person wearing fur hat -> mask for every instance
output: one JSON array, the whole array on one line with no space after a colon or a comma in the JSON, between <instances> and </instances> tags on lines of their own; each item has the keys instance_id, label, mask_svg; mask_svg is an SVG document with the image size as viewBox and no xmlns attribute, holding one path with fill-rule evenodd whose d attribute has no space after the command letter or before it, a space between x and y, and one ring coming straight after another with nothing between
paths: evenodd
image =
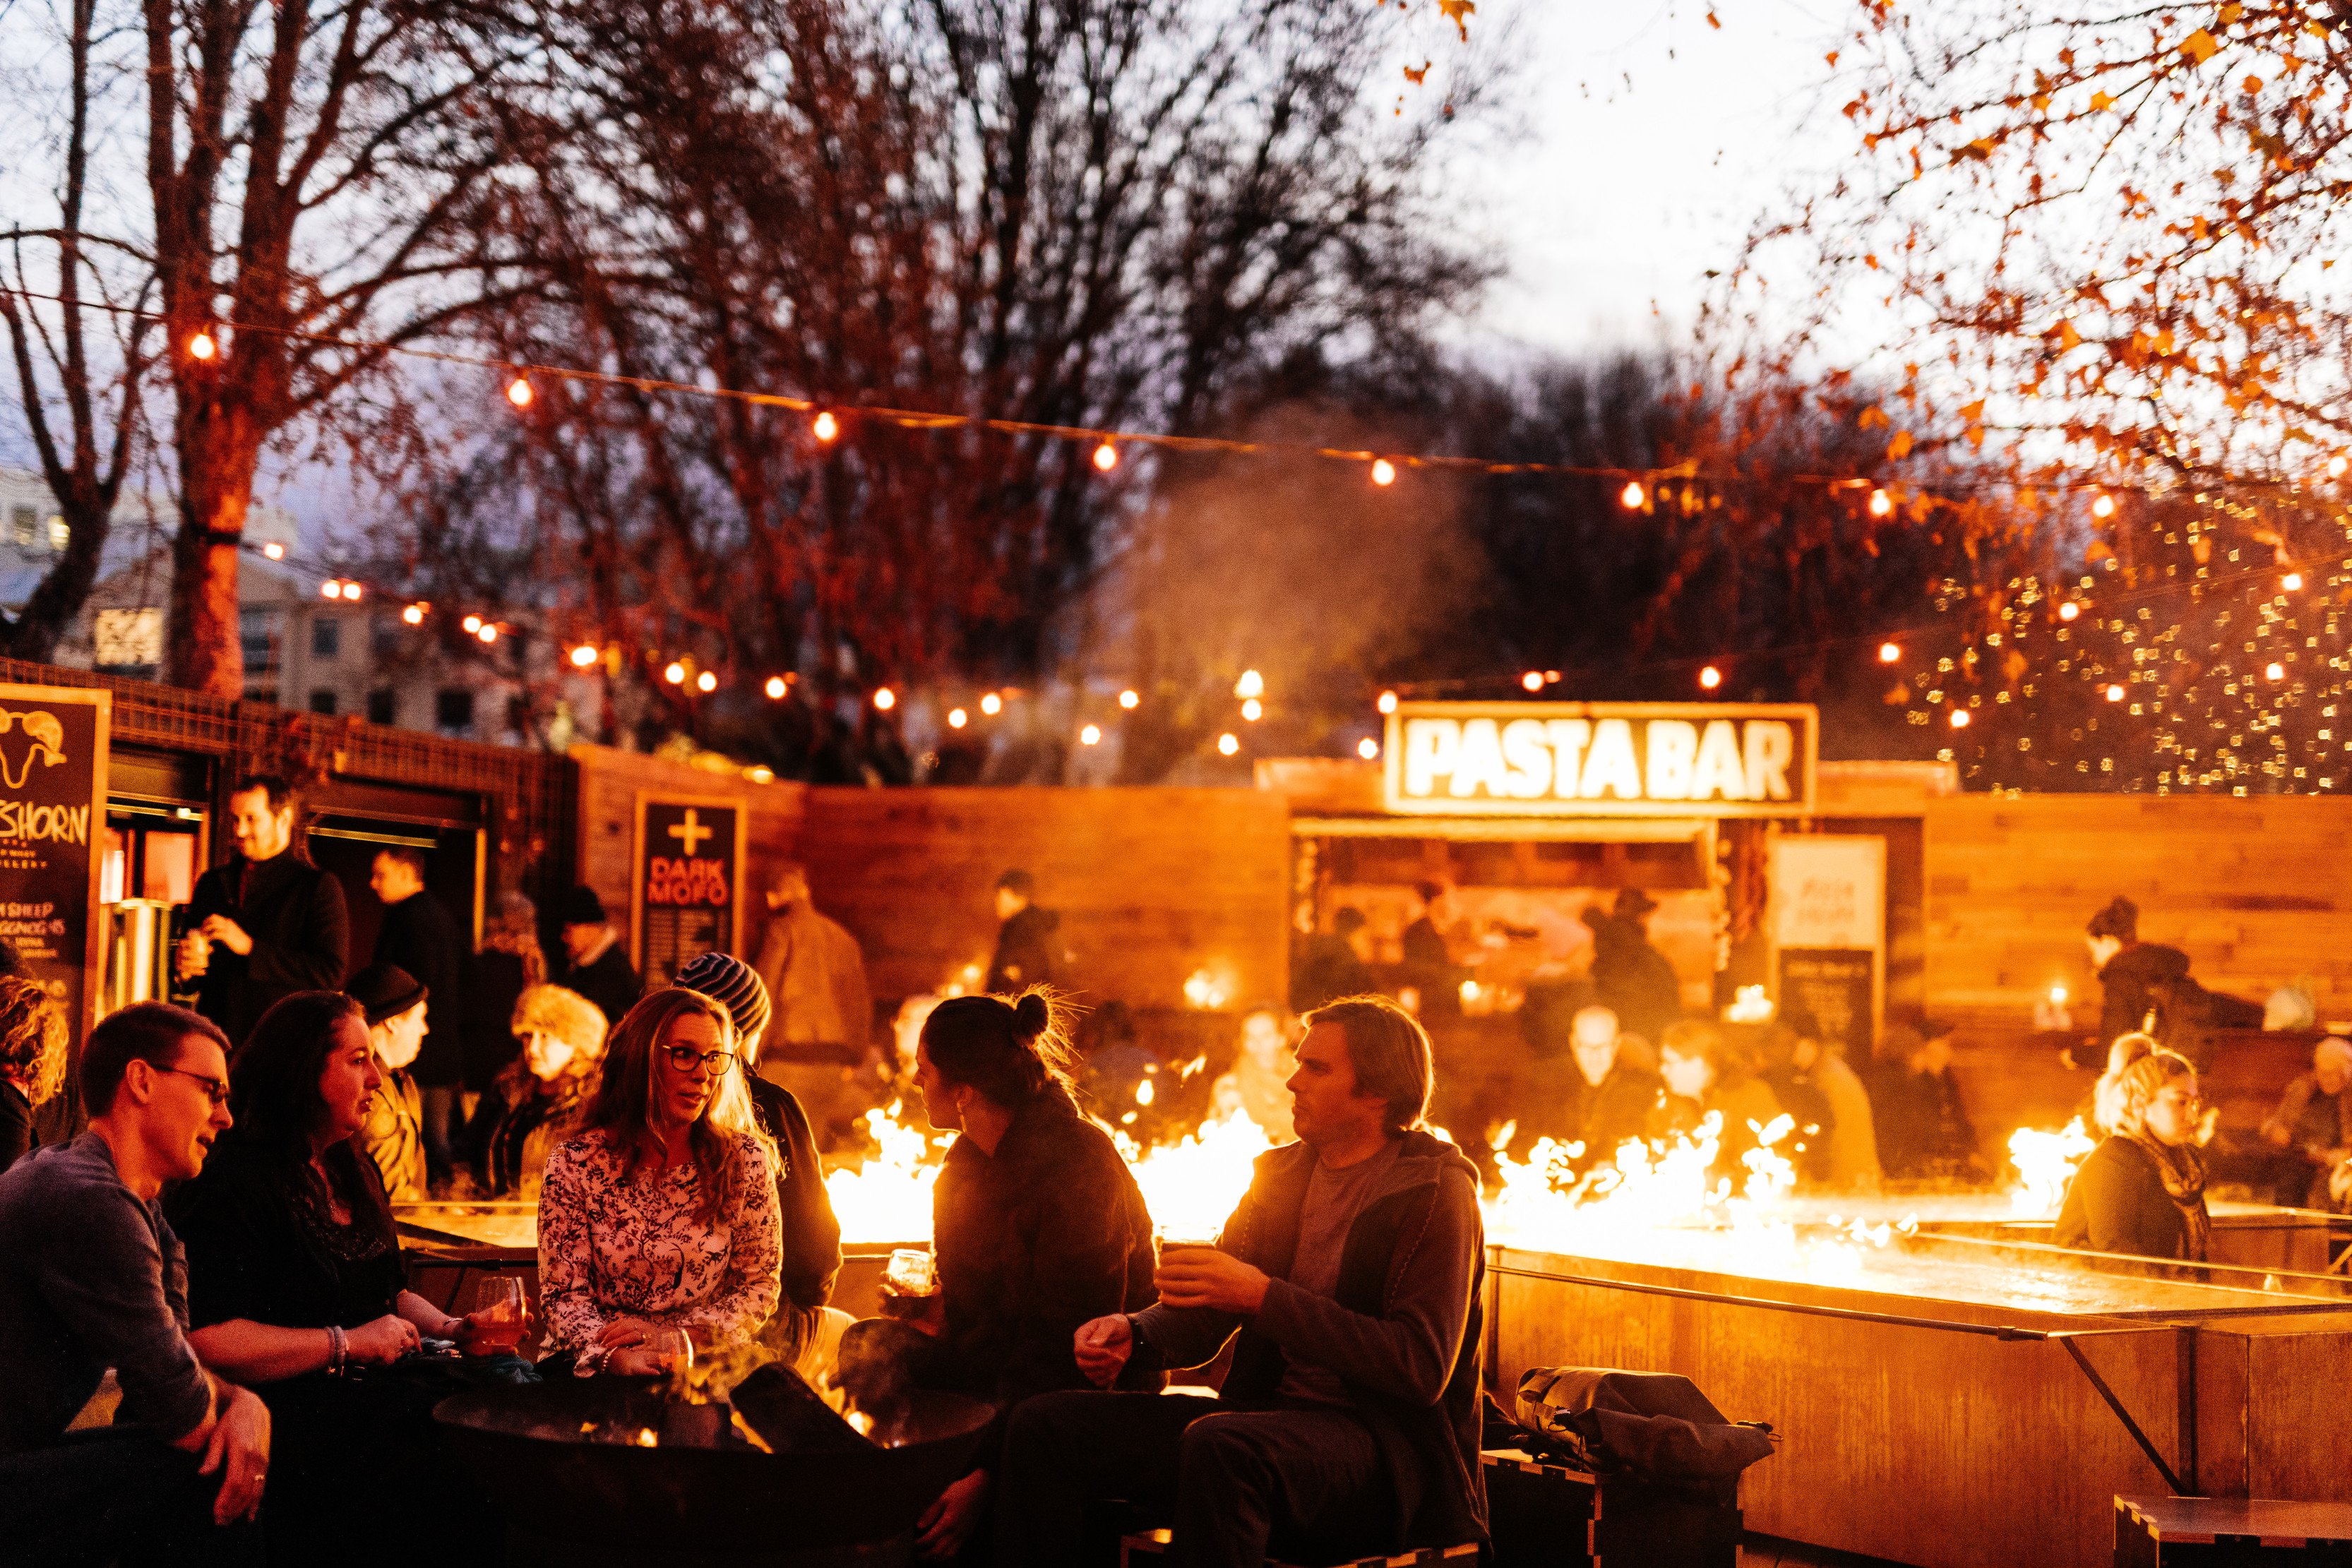
<instances>
[{"instance_id":1,"label":"person wearing fur hat","mask_svg":"<svg viewBox=\"0 0 2352 1568\"><path fill-rule=\"evenodd\" d=\"M426 1032L428 988L394 965L376 962L359 972L345 985L344 993L359 1004L383 1074L355 1142L382 1175L388 1200L394 1204L422 1202L428 1197L427 1155L422 1130L422 1094L410 1069L420 1053Z\"/></svg>"},{"instance_id":2,"label":"person wearing fur hat","mask_svg":"<svg viewBox=\"0 0 2352 1568\"><path fill-rule=\"evenodd\" d=\"M525 988L515 1006L510 1027L521 1044L520 1054L500 1072L475 1114L472 1138L475 1166L486 1196L537 1199L549 1154L576 1130L576 1117L596 1087L607 1032L605 1017L592 1002L565 988L544 984Z\"/></svg>"},{"instance_id":3,"label":"person wearing fur hat","mask_svg":"<svg viewBox=\"0 0 2352 1568\"><path fill-rule=\"evenodd\" d=\"M751 1071L772 1018L772 999L760 975L742 961L722 952L699 954L678 971L676 984L709 996L727 1008L734 1021L745 1082L759 1124L776 1144L779 1155L777 1183L782 1241L780 1301L762 1340L780 1358L806 1365L811 1356L825 1357L851 1320L846 1313L826 1312L841 1266L840 1228L824 1179L824 1172L807 1114L790 1091Z\"/></svg>"},{"instance_id":4,"label":"person wearing fur hat","mask_svg":"<svg viewBox=\"0 0 2352 1568\"><path fill-rule=\"evenodd\" d=\"M630 963L597 894L583 884L563 896L556 909L566 960L553 978L555 983L591 1001L604 1015L608 1026L615 1025L644 994L641 979Z\"/></svg>"}]
</instances>

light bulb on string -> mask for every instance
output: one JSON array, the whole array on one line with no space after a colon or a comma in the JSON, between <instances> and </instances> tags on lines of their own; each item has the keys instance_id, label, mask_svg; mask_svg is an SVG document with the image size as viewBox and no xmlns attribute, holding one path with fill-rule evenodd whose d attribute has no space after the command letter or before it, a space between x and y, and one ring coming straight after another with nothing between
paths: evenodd
<instances>
[{"instance_id":1,"label":"light bulb on string","mask_svg":"<svg viewBox=\"0 0 2352 1568\"><path fill-rule=\"evenodd\" d=\"M402 612L402 619L407 624L413 626L421 625L425 617L428 606L423 601L417 601L405 606Z\"/></svg>"},{"instance_id":2,"label":"light bulb on string","mask_svg":"<svg viewBox=\"0 0 2352 1568\"><path fill-rule=\"evenodd\" d=\"M1379 712L1385 716L1394 714L1397 710L1399 701L1397 694L1391 690L1381 693L1376 705Z\"/></svg>"},{"instance_id":3,"label":"light bulb on string","mask_svg":"<svg viewBox=\"0 0 2352 1568\"><path fill-rule=\"evenodd\" d=\"M598 651L594 646L583 643L573 648L570 655L570 661L577 668L584 669L595 664L598 658Z\"/></svg>"},{"instance_id":4,"label":"light bulb on string","mask_svg":"<svg viewBox=\"0 0 2352 1568\"><path fill-rule=\"evenodd\" d=\"M1217 748L1221 755L1230 758L1237 754L1240 745L1237 736L1231 732L1227 732L1221 735L1217 743Z\"/></svg>"},{"instance_id":5,"label":"light bulb on string","mask_svg":"<svg viewBox=\"0 0 2352 1568\"><path fill-rule=\"evenodd\" d=\"M1704 689L1711 691L1717 689L1722 684L1723 674L1719 667L1710 664L1702 668L1698 674L1698 684Z\"/></svg>"},{"instance_id":6,"label":"light bulb on string","mask_svg":"<svg viewBox=\"0 0 2352 1568\"><path fill-rule=\"evenodd\" d=\"M2281 579L2282 589L2289 592L2298 591L2304 587L2304 578L2300 572L2290 571Z\"/></svg>"},{"instance_id":7,"label":"light bulb on string","mask_svg":"<svg viewBox=\"0 0 2352 1568\"><path fill-rule=\"evenodd\" d=\"M1902 655L1902 650L1899 644L1890 641L1881 643L1878 650L1878 659L1883 664L1892 664L1899 661Z\"/></svg>"},{"instance_id":8,"label":"light bulb on string","mask_svg":"<svg viewBox=\"0 0 2352 1568\"><path fill-rule=\"evenodd\" d=\"M1112 442L1106 440L1097 445L1092 454L1091 460L1094 467L1099 472L1108 474L1116 468L1119 460L1118 451Z\"/></svg>"},{"instance_id":9,"label":"light bulb on string","mask_svg":"<svg viewBox=\"0 0 2352 1568\"><path fill-rule=\"evenodd\" d=\"M969 724L969 716L966 709L959 706L950 710L947 716L947 721L950 728L961 730Z\"/></svg>"},{"instance_id":10,"label":"light bulb on string","mask_svg":"<svg viewBox=\"0 0 2352 1568\"><path fill-rule=\"evenodd\" d=\"M828 444L838 437L840 426L835 415L829 410L818 411L812 423L812 434L818 442Z\"/></svg>"},{"instance_id":11,"label":"light bulb on string","mask_svg":"<svg viewBox=\"0 0 2352 1568\"><path fill-rule=\"evenodd\" d=\"M2352 458L2347 458L2344 454L2338 454L2331 458L2326 465L2327 476L2332 478L2343 478L2348 471L2352 471Z\"/></svg>"},{"instance_id":12,"label":"light bulb on string","mask_svg":"<svg viewBox=\"0 0 2352 1568\"><path fill-rule=\"evenodd\" d=\"M1375 486L1385 487L1392 485L1397 477L1397 471L1393 464L1386 458L1378 458L1370 465L1370 479Z\"/></svg>"},{"instance_id":13,"label":"light bulb on string","mask_svg":"<svg viewBox=\"0 0 2352 1568\"><path fill-rule=\"evenodd\" d=\"M1265 689L1264 679L1260 672L1255 669L1247 669L1239 676L1234 688L1234 696L1245 699L1262 697Z\"/></svg>"},{"instance_id":14,"label":"light bulb on string","mask_svg":"<svg viewBox=\"0 0 2352 1568\"><path fill-rule=\"evenodd\" d=\"M1884 487L1873 488L1868 502L1868 510L1873 517L1883 518L1891 515L1895 508L1893 498Z\"/></svg>"},{"instance_id":15,"label":"light bulb on string","mask_svg":"<svg viewBox=\"0 0 2352 1568\"><path fill-rule=\"evenodd\" d=\"M983 695L979 705L983 716L993 716L1001 712L1003 705L1003 699L999 694L992 692Z\"/></svg>"},{"instance_id":16,"label":"light bulb on string","mask_svg":"<svg viewBox=\"0 0 2352 1568\"><path fill-rule=\"evenodd\" d=\"M1102 737L1102 731L1098 726L1089 723L1081 729L1078 737L1082 745L1091 747L1098 744Z\"/></svg>"},{"instance_id":17,"label":"light bulb on string","mask_svg":"<svg viewBox=\"0 0 2352 1568\"><path fill-rule=\"evenodd\" d=\"M478 633L483 623L482 618L477 614L469 614L462 621L462 629L469 634Z\"/></svg>"},{"instance_id":18,"label":"light bulb on string","mask_svg":"<svg viewBox=\"0 0 2352 1568\"><path fill-rule=\"evenodd\" d=\"M1118 698L1118 706L1125 710L1133 710L1139 706L1139 694L1131 688L1120 691Z\"/></svg>"},{"instance_id":19,"label":"light bulb on string","mask_svg":"<svg viewBox=\"0 0 2352 1568\"><path fill-rule=\"evenodd\" d=\"M1240 712L1244 719L1248 722L1255 722L1263 716L1264 709L1263 703L1255 697L1243 702Z\"/></svg>"},{"instance_id":20,"label":"light bulb on string","mask_svg":"<svg viewBox=\"0 0 2352 1568\"><path fill-rule=\"evenodd\" d=\"M2109 703L2119 703L2124 700L2126 694L2125 688L2120 684L2109 684L2105 689L2104 695Z\"/></svg>"},{"instance_id":21,"label":"light bulb on string","mask_svg":"<svg viewBox=\"0 0 2352 1568\"><path fill-rule=\"evenodd\" d=\"M718 682L715 673L707 670L698 674L696 680L697 688L705 695L715 691Z\"/></svg>"},{"instance_id":22,"label":"light bulb on string","mask_svg":"<svg viewBox=\"0 0 2352 1568\"><path fill-rule=\"evenodd\" d=\"M687 669L682 662L674 661L667 664L663 673L665 681L672 685L683 685L687 677Z\"/></svg>"},{"instance_id":23,"label":"light bulb on string","mask_svg":"<svg viewBox=\"0 0 2352 1568\"><path fill-rule=\"evenodd\" d=\"M341 583L337 580L331 580L321 583L320 590L322 597L331 600L341 598Z\"/></svg>"},{"instance_id":24,"label":"light bulb on string","mask_svg":"<svg viewBox=\"0 0 2352 1568\"><path fill-rule=\"evenodd\" d=\"M263 545L263 552L268 559L274 560L283 559L285 549L282 544L272 541Z\"/></svg>"},{"instance_id":25,"label":"light bulb on string","mask_svg":"<svg viewBox=\"0 0 2352 1568\"><path fill-rule=\"evenodd\" d=\"M347 601L356 602L362 599L363 592L362 585L355 581L345 580L342 584L341 597Z\"/></svg>"},{"instance_id":26,"label":"light bulb on string","mask_svg":"<svg viewBox=\"0 0 2352 1568\"><path fill-rule=\"evenodd\" d=\"M1539 692L1544 685L1544 679L1542 672L1530 670L1525 673L1521 678L1521 684L1524 689L1531 694Z\"/></svg>"},{"instance_id":27,"label":"light bulb on string","mask_svg":"<svg viewBox=\"0 0 2352 1568\"><path fill-rule=\"evenodd\" d=\"M1630 480L1620 492L1619 498L1622 505L1626 510L1637 510L1643 507L1648 496L1643 485Z\"/></svg>"},{"instance_id":28,"label":"light bulb on string","mask_svg":"<svg viewBox=\"0 0 2352 1568\"><path fill-rule=\"evenodd\" d=\"M2090 508L2093 516L2102 521L2114 517L2117 509L2117 503L2112 496L2102 492L2093 501Z\"/></svg>"},{"instance_id":29,"label":"light bulb on string","mask_svg":"<svg viewBox=\"0 0 2352 1568\"><path fill-rule=\"evenodd\" d=\"M1360 741L1357 747L1358 755L1365 761L1376 760L1381 753L1379 742L1371 738L1368 737Z\"/></svg>"},{"instance_id":30,"label":"light bulb on string","mask_svg":"<svg viewBox=\"0 0 2352 1568\"><path fill-rule=\"evenodd\" d=\"M883 686L875 692L873 697L874 706L877 710L887 712L896 706L898 699L897 695L890 686Z\"/></svg>"},{"instance_id":31,"label":"light bulb on string","mask_svg":"<svg viewBox=\"0 0 2352 1568\"><path fill-rule=\"evenodd\" d=\"M528 408L534 401L534 390L527 378L519 375L511 380L506 390L505 395L509 403L518 410Z\"/></svg>"},{"instance_id":32,"label":"light bulb on string","mask_svg":"<svg viewBox=\"0 0 2352 1568\"><path fill-rule=\"evenodd\" d=\"M484 622L476 634L485 645L495 643L499 635L499 628L494 624Z\"/></svg>"},{"instance_id":33,"label":"light bulb on string","mask_svg":"<svg viewBox=\"0 0 2352 1568\"><path fill-rule=\"evenodd\" d=\"M1968 710L1955 707L1950 714L1948 721L1951 728L1958 729L1968 727L1972 718Z\"/></svg>"},{"instance_id":34,"label":"light bulb on string","mask_svg":"<svg viewBox=\"0 0 2352 1568\"><path fill-rule=\"evenodd\" d=\"M782 675L772 675L766 681L763 688L766 695L772 700L781 700L786 695L788 689L788 683Z\"/></svg>"},{"instance_id":35,"label":"light bulb on string","mask_svg":"<svg viewBox=\"0 0 2352 1568\"><path fill-rule=\"evenodd\" d=\"M200 362L208 362L215 359L219 351L217 342L208 330L199 329L187 340L186 350L190 358Z\"/></svg>"},{"instance_id":36,"label":"light bulb on string","mask_svg":"<svg viewBox=\"0 0 2352 1568\"><path fill-rule=\"evenodd\" d=\"M2080 607L2075 601L2068 601L2059 604L2057 614L2062 621L2071 622L2076 619L2080 613Z\"/></svg>"}]
</instances>

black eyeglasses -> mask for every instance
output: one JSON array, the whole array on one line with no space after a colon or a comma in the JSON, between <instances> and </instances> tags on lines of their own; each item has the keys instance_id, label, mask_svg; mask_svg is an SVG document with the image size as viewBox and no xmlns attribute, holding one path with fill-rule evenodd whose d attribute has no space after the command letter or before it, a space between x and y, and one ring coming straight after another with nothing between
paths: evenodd
<instances>
[{"instance_id":1,"label":"black eyeglasses","mask_svg":"<svg viewBox=\"0 0 2352 1568\"><path fill-rule=\"evenodd\" d=\"M686 1045L669 1047L667 1056L674 1069L682 1074L691 1072L699 1063L711 1077L724 1074L735 1061L732 1051L723 1050L704 1053Z\"/></svg>"},{"instance_id":2,"label":"black eyeglasses","mask_svg":"<svg viewBox=\"0 0 2352 1568\"><path fill-rule=\"evenodd\" d=\"M163 1067L156 1070L191 1078L203 1085L210 1103L216 1108L226 1104L231 1097L231 1087L226 1082L188 1070L173 1067Z\"/></svg>"}]
</instances>

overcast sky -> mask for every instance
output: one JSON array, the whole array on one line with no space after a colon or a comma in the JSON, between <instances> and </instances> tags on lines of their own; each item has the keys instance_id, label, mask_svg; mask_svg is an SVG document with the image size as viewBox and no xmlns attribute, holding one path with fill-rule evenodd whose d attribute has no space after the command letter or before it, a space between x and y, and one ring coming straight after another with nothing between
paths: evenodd
<instances>
[{"instance_id":1,"label":"overcast sky","mask_svg":"<svg viewBox=\"0 0 2352 1568\"><path fill-rule=\"evenodd\" d=\"M1819 125L1805 132L1845 15L1844 0L1715 0L1721 28L1707 26L1707 0L1484 0L1478 18L1513 30L1512 55L1527 63L1521 91L1524 134L1496 138L1459 176L1477 188L1508 272L1491 288L1472 335L1550 350L1641 341L1685 329L1705 295L1706 270L1729 265L1754 219L1792 179L1852 157L1852 145Z\"/></svg>"}]
</instances>

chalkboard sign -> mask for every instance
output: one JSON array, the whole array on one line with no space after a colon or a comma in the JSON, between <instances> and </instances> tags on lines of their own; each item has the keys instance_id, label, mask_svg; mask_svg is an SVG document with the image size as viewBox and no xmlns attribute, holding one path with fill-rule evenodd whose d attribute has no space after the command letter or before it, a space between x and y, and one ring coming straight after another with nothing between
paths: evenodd
<instances>
[{"instance_id":1,"label":"chalkboard sign","mask_svg":"<svg viewBox=\"0 0 2352 1568\"><path fill-rule=\"evenodd\" d=\"M636 967L648 988L669 984L684 965L705 952L740 952L741 927L740 899L747 821L740 801L641 793L638 797L636 846L633 879L633 931Z\"/></svg>"},{"instance_id":2,"label":"chalkboard sign","mask_svg":"<svg viewBox=\"0 0 2352 1568\"><path fill-rule=\"evenodd\" d=\"M1821 1028L1821 1040L1843 1045L1850 1061L1868 1061L1874 1047L1876 953L1866 949L1781 948L1778 952L1778 999L1782 1015L1801 1008L1810 1013Z\"/></svg>"},{"instance_id":3,"label":"chalkboard sign","mask_svg":"<svg viewBox=\"0 0 2352 1568\"><path fill-rule=\"evenodd\" d=\"M77 1065L95 1005L105 925L97 916L101 844L104 833L111 693L0 684L0 936L12 946L26 973L61 1005L69 1027L69 1061ZM51 1103L49 1113L73 1118L74 1097L68 1092Z\"/></svg>"}]
</instances>

